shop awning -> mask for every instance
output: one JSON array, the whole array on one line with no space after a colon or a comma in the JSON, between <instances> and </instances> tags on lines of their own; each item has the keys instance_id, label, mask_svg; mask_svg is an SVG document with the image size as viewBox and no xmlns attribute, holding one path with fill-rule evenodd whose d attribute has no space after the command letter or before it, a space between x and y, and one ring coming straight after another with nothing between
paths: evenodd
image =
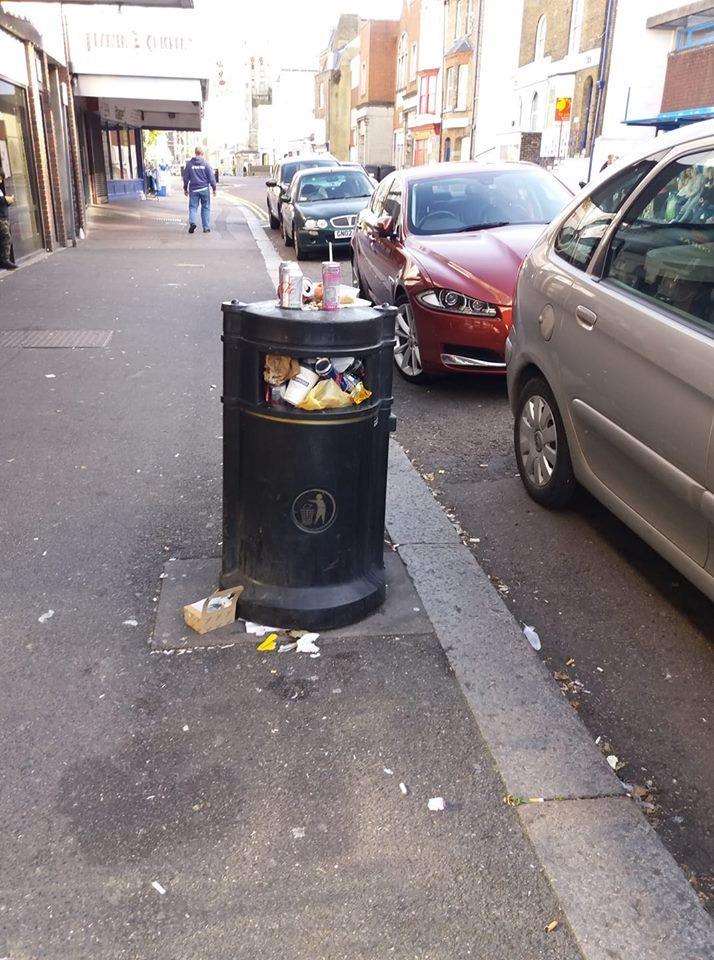
<instances>
[{"instance_id":1,"label":"shop awning","mask_svg":"<svg viewBox=\"0 0 714 960\"><path fill-rule=\"evenodd\" d=\"M80 96L113 99L163 102L170 101L201 104L204 98L201 81L197 79L149 77L78 75L76 93Z\"/></svg>"},{"instance_id":2,"label":"shop awning","mask_svg":"<svg viewBox=\"0 0 714 960\"><path fill-rule=\"evenodd\" d=\"M624 120L624 124L632 126L648 126L655 127L659 130L671 130L689 124L714 118L714 106L708 106L661 113L653 117Z\"/></svg>"}]
</instances>

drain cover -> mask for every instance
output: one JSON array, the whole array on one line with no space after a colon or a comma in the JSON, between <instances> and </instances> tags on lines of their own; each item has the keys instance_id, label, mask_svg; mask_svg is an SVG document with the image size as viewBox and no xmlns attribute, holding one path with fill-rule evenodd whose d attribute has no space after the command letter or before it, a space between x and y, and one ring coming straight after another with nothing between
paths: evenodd
<instances>
[{"instance_id":1,"label":"drain cover","mask_svg":"<svg viewBox=\"0 0 714 960\"><path fill-rule=\"evenodd\" d=\"M69 349L106 347L109 343L113 334L113 330L11 330L9 331L0 331L0 348L60 348Z\"/></svg>"}]
</instances>

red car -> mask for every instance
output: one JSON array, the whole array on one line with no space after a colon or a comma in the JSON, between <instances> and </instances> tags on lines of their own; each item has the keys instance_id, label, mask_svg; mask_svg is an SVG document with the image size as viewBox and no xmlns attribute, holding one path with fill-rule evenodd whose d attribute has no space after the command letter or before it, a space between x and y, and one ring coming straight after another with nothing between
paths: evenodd
<instances>
[{"instance_id":1,"label":"red car","mask_svg":"<svg viewBox=\"0 0 714 960\"><path fill-rule=\"evenodd\" d=\"M353 275L363 295L377 303L391 302L401 308L396 326L395 363L399 372L411 382L424 382L429 374L460 371L502 375L505 371L505 341L509 331L516 278L523 259L545 225L565 206L572 194L546 170L528 163L449 163L398 171L386 177L376 189L369 205L359 216L352 244Z\"/></svg>"}]
</instances>

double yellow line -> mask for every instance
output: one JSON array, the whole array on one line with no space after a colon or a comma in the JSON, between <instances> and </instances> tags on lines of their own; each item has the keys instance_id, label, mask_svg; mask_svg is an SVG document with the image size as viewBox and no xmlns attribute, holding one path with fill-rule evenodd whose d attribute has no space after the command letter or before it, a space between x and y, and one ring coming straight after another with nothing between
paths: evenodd
<instances>
[{"instance_id":1,"label":"double yellow line","mask_svg":"<svg viewBox=\"0 0 714 960\"><path fill-rule=\"evenodd\" d=\"M230 193L223 192L223 197L238 205L245 207L253 213L260 219L264 221L268 220L267 212L256 204L245 198L236 196Z\"/></svg>"}]
</instances>

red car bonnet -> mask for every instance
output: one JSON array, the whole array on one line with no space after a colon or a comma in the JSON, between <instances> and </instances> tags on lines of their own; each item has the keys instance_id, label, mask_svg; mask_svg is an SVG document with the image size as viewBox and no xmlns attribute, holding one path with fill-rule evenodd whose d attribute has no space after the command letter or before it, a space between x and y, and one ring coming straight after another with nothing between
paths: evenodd
<instances>
[{"instance_id":1,"label":"red car bonnet","mask_svg":"<svg viewBox=\"0 0 714 960\"><path fill-rule=\"evenodd\" d=\"M507 305L512 302L518 270L526 254L545 227L541 224L523 224L466 233L426 236L408 235L406 246L422 266L430 282L437 286L458 290L466 295L500 305Z\"/></svg>"}]
</instances>

